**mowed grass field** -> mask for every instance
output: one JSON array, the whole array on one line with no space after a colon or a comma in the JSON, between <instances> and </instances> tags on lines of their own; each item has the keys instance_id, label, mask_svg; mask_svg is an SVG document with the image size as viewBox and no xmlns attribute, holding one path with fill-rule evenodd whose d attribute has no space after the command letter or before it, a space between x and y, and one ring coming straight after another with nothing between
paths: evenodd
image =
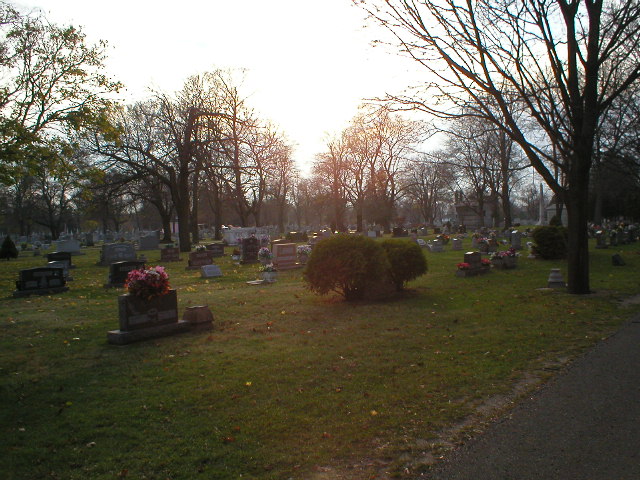
<instances>
[{"instance_id":1,"label":"mowed grass field","mask_svg":"<svg viewBox=\"0 0 640 480\"><path fill-rule=\"evenodd\" d=\"M560 367L612 332L638 312L640 243L602 250L591 247L592 296L576 296L544 288L551 268L567 269L565 263L529 259L521 252L518 268L462 279L453 275L464 252L425 253L430 272L409 284L409 290L391 301L347 303L337 296L318 297L305 288L301 270L281 271L276 284L255 286L245 283L258 277L256 265L236 265L228 255L217 260L225 276L214 280L201 279L198 271L185 271L186 261L165 264L173 287L177 289L180 315L186 306L208 304L214 315L214 331L182 334L119 347L107 344L106 332L118 328L117 298L124 290L103 288L109 268L96 266L100 247L84 249L85 255L75 256L69 292L53 295L11 299L19 269L45 264L44 257L25 256L0 263L0 467L3 479L324 479L409 478L423 471L453 443L482 428L482 421L504 409L517 395L557 372ZM611 254L620 253L627 266L612 267ZM159 264L159 251L146 251L150 266ZM465 240L463 251L470 250L470 239Z\"/></svg>"}]
</instances>

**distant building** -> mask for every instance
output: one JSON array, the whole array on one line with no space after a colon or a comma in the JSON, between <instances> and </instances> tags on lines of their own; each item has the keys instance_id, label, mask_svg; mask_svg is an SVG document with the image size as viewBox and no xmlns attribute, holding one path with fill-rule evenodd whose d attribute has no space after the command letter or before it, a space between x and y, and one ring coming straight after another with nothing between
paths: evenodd
<instances>
[{"instance_id":1,"label":"distant building","mask_svg":"<svg viewBox=\"0 0 640 480\"><path fill-rule=\"evenodd\" d=\"M461 191L456 191L454 198L454 205L458 224L464 225L469 229L476 229L482 227L482 226L491 227L493 222L489 209L486 207L493 205L494 201L493 197L485 197L484 202L484 207L481 212L477 201L465 199Z\"/></svg>"}]
</instances>

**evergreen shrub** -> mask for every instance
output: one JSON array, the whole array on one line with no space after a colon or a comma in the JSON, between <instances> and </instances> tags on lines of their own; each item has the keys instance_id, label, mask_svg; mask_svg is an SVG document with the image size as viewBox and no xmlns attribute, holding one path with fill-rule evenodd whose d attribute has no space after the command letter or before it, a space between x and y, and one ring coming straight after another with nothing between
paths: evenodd
<instances>
[{"instance_id":1,"label":"evergreen shrub","mask_svg":"<svg viewBox=\"0 0 640 480\"><path fill-rule=\"evenodd\" d=\"M397 291L403 290L407 282L427 273L427 261L421 249L415 242L406 240L387 239L381 242L381 245L385 251L391 267L390 273L392 281Z\"/></svg>"},{"instance_id":2,"label":"evergreen shrub","mask_svg":"<svg viewBox=\"0 0 640 480\"><path fill-rule=\"evenodd\" d=\"M12 239L8 236L6 236L0 248L0 259L4 259L8 260L11 258L17 258L19 253Z\"/></svg>"},{"instance_id":3,"label":"evergreen shrub","mask_svg":"<svg viewBox=\"0 0 640 480\"><path fill-rule=\"evenodd\" d=\"M304 277L310 290L316 293L323 295L333 291L339 293L348 301L371 297L383 290L381 286L390 282L390 265L384 250L379 242L367 237L359 235L338 234L322 240L315 245L304 272Z\"/></svg>"},{"instance_id":4,"label":"evergreen shrub","mask_svg":"<svg viewBox=\"0 0 640 480\"><path fill-rule=\"evenodd\" d=\"M532 233L534 242L533 253L541 258L550 260L555 259L561 259L566 258L567 252L567 243L568 237L566 228L561 226L550 226L541 226L534 229Z\"/></svg>"}]
</instances>

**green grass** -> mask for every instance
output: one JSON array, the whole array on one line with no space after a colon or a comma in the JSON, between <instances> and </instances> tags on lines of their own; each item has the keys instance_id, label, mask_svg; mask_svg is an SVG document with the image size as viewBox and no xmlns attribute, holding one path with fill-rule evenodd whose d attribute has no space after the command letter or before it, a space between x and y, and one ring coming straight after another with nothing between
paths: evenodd
<instances>
[{"instance_id":1,"label":"green grass","mask_svg":"<svg viewBox=\"0 0 640 480\"><path fill-rule=\"evenodd\" d=\"M592 250L591 262L593 295L576 297L544 288L551 267L567 268L561 263L520 258L518 269L469 278L454 277L455 265L462 260L462 252L426 253L430 272L409 284L410 291L390 302L346 303L336 296L318 297L305 290L300 270L280 272L277 284L251 287L244 282L257 277L257 266L235 266L228 255L217 262L226 276L217 280L201 280L199 272L185 271L186 261L166 264L181 310L190 305L208 304L214 314L214 332L190 333L119 347L106 344L106 331L118 328L116 297L124 291L104 288L108 268L95 266L99 251L96 247L77 257L69 292L44 297L10 298L19 269L44 264L43 257L24 257L0 264L0 365L0 469L5 479L114 479L238 479L383 478L421 471L419 458L429 451L437 452L445 432L468 417L487 399L509 393L525 375L548 376L548 367L574 357L608 335L639 309L632 304L623 307L621 301L638 293L639 243L618 248L628 266L611 267L612 250ZM145 252L152 265L160 259L158 252Z\"/></svg>"}]
</instances>

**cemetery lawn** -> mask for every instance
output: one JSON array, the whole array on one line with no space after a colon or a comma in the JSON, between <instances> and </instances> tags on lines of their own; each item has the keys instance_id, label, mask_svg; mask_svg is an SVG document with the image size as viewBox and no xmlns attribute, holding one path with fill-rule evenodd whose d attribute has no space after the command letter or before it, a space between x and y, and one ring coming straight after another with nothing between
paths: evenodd
<instances>
[{"instance_id":1,"label":"cemetery lawn","mask_svg":"<svg viewBox=\"0 0 640 480\"><path fill-rule=\"evenodd\" d=\"M213 280L201 279L198 271L185 271L186 261L165 264L178 297L180 316L187 305L210 305L216 327L212 332L183 334L120 347L107 344L106 331L118 329L117 297L122 289L103 289L109 268L96 266L100 248L85 249L86 255L74 256L73 280L67 293L11 299L19 269L44 265L43 257L25 256L0 264L0 466L3 479L248 479L411 478L421 472L449 446L482 427L482 421L506 408L512 399L557 372L561 366L613 332L638 311L639 243L598 251L591 245L592 296L576 296L544 289L550 268L561 267L566 279L565 263L529 259L522 252L517 270L494 271L481 277L459 278L453 274L464 252L425 252L430 272L409 284L409 291L390 302L346 303L336 296L318 297L305 290L300 269L282 272L274 285L252 286L244 282L258 277L256 265L234 265L229 255L217 260L225 277ZM611 267L611 254L620 252L627 266ZM147 251L150 266L158 264L159 251ZM463 251L471 249L466 238Z\"/></svg>"}]
</instances>

